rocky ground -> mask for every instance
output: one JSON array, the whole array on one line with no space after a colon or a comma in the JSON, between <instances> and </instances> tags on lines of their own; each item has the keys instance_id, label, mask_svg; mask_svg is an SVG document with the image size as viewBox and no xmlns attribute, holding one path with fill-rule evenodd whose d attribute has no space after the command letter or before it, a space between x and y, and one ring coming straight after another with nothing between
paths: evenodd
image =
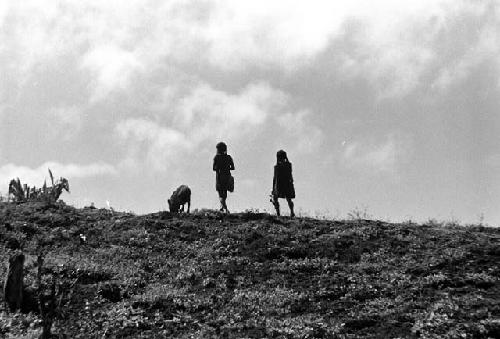
<instances>
[{"instance_id":1,"label":"rocky ground","mask_svg":"<svg viewBox=\"0 0 500 339\"><path fill-rule=\"evenodd\" d=\"M50 207L39 203L15 204L0 203L0 277L4 277L10 256L21 249L25 256L25 286L36 291L37 255L44 252L43 282L45 290L55 278L58 294L56 316L52 330L55 337L70 338L436 338L500 338L500 229L487 227L413 223L397 224L368 220L331 221L306 218L281 218L261 213L246 213L223 215L213 211L197 211L190 215L172 215L168 212L140 215L95 209L76 209L61 203ZM0 338L36 338L41 332L41 321L36 303L24 305L24 313L8 313L4 305L0 306Z\"/></svg>"}]
</instances>

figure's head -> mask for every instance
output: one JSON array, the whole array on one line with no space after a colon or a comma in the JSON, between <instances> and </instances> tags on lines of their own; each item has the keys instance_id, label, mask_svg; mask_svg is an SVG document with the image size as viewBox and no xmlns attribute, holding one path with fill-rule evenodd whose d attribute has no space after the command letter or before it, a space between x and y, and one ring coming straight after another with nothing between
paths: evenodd
<instances>
[{"instance_id":1,"label":"figure's head","mask_svg":"<svg viewBox=\"0 0 500 339\"><path fill-rule=\"evenodd\" d=\"M216 145L217 153L220 154L225 154L227 151L227 146L224 142L220 142Z\"/></svg>"},{"instance_id":2,"label":"figure's head","mask_svg":"<svg viewBox=\"0 0 500 339\"><path fill-rule=\"evenodd\" d=\"M279 150L276 155L277 159L277 162L283 162L288 161L287 155L285 151L283 150Z\"/></svg>"}]
</instances>

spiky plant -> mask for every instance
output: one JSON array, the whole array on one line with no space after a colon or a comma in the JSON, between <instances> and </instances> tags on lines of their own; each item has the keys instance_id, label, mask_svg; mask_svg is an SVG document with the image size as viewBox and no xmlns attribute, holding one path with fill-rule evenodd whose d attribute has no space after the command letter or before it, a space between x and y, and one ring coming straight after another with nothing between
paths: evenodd
<instances>
[{"instance_id":1,"label":"spiky plant","mask_svg":"<svg viewBox=\"0 0 500 339\"><path fill-rule=\"evenodd\" d=\"M67 179L61 177L57 183L51 188L51 198L54 202L58 200L64 189L65 190L69 193L69 184Z\"/></svg>"},{"instance_id":2,"label":"spiky plant","mask_svg":"<svg viewBox=\"0 0 500 339\"><path fill-rule=\"evenodd\" d=\"M55 203L59 198L64 189L69 193L69 184L67 179L61 177L57 182L55 180L51 170L48 169L51 182L51 187L48 187L46 182L44 182L44 186L42 188L42 192L41 196L44 201L48 203Z\"/></svg>"},{"instance_id":3,"label":"spiky plant","mask_svg":"<svg viewBox=\"0 0 500 339\"><path fill-rule=\"evenodd\" d=\"M11 197L13 201L19 203L29 201L41 201L49 204L53 204L57 201L64 190L66 190L69 194L69 184L67 179L61 177L58 181L55 181L51 170L49 168L49 172L51 183L51 187L48 186L46 180L41 188L36 188L36 186L30 187L25 184L21 184L20 179L12 179L9 185L9 197Z\"/></svg>"},{"instance_id":4,"label":"spiky plant","mask_svg":"<svg viewBox=\"0 0 500 339\"><path fill-rule=\"evenodd\" d=\"M27 199L25 187L21 183L19 178L15 179L13 179L10 181L8 194L12 199L15 202L25 202Z\"/></svg>"},{"instance_id":5,"label":"spiky plant","mask_svg":"<svg viewBox=\"0 0 500 339\"><path fill-rule=\"evenodd\" d=\"M33 200L37 200L38 197L40 193L40 188L39 190L36 186L32 186L34 187L29 188L29 192L27 194L27 199L31 201Z\"/></svg>"},{"instance_id":6,"label":"spiky plant","mask_svg":"<svg viewBox=\"0 0 500 339\"><path fill-rule=\"evenodd\" d=\"M54 187L54 178L51 170L50 169L49 167L48 171L50 176L52 187Z\"/></svg>"}]
</instances>

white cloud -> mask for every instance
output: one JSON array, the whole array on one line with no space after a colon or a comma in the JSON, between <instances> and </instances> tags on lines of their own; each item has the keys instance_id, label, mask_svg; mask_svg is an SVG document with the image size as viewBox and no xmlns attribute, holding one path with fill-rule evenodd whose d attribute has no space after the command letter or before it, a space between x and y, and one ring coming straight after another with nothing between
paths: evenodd
<instances>
[{"instance_id":1,"label":"white cloud","mask_svg":"<svg viewBox=\"0 0 500 339\"><path fill-rule=\"evenodd\" d=\"M345 147L342 157L344 165L349 168L364 171L366 170L378 172L385 172L394 173L397 169L402 153L401 146L394 137L390 136L386 141L379 144L373 144L357 142L347 142L344 147Z\"/></svg>"},{"instance_id":2,"label":"white cloud","mask_svg":"<svg viewBox=\"0 0 500 339\"><path fill-rule=\"evenodd\" d=\"M460 14L469 12L468 1L431 0L419 1L359 1L357 11L350 21L351 46L340 51L340 63L343 77L362 77L369 81L376 92L379 99L389 98L406 95L422 84L422 77L431 70L438 57L436 53L436 43L447 28L461 23ZM477 7L484 6L478 3Z\"/></svg>"},{"instance_id":3,"label":"white cloud","mask_svg":"<svg viewBox=\"0 0 500 339\"><path fill-rule=\"evenodd\" d=\"M55 137L62 135L65 140L69 139L79 132L80 132L82 125L82 113L81 109L75 106L60 106L49 110L49 115L51 119L51 129Z\"/></svg>"},{"instance_id":4,"label":"white cloud","mask_svg":"<svg viewBox=\"0 0 500 339\"><path fill-rule=\"evenodd\" d=\"M128 119L119 123L116 128L117 137L124 142L127 148L127 156L122 165L129 167L134 167L146 160L148 165L151 165L154 170L164 170L177 155L182 153L191 147L191 143L182 132L171 128L164 127L157 123L146 119Z\"/></svg>"},{"instance_id":5,"label":"white cloud","mask_svg":"<svg viewBox=\"0 0 500 339\"><path fill-rule=\"evenodd\" d=\"M285 130L294 141L296 151L306 153L311 152L319 148L323 139L323 134L320 129L309 121L312 115L311 111L303 110L296 112L288 112L277 117L277 121L280 127Z\"/></svg>"},{"instance_id":6,"label":"white cloud","mask_svg":"<svg viewBox=\"0 0 500 339\"><path fill-rule=\"evenodd\" d=\"M215 89L204 82L194 87L189 94L179 100L178 104L174 109L176 118L175 122L190 135L191 139L199 142L208 138L216 139L224 137L232 137L236 135L242 135L265 122L269 114L275 109L280 109L285 105L287 98L284 93L264 83L250 84L238 93L232 94Z\"/></svg>"},{"instance_id":7,"label":"white cloud","mask_svg":"<svg viewBox=\"0 0 500 339\"><path fill-rule=\"evenodd\" d=\"M498 70L500 70L500 17L497 20L488 22L481 30L477 32L477 38L472 43L472 45L465 49L461 55L446 64L440 71L431 87L441 90L446 90L453 86L460 84L471 74L475 67L488 60L492 61Z\"/></svg>"},{"instance_id":8,"label":"white cloud","mask_svg":"<svg viewBox=\"0 0 500 339\"><path fill-rule=\"evenodd\" d=\"M75 51L74 25L78 22L65 15L56 1L44 2L33 0L21 1L8 1L3 14L3 22L0 21L0 37L2 44L0 51L0 56L4 61L2 66L14 73L20 83L25 83L34 67L47 62L52 62L65 53L71 53Z\"/></svg>"},{"instance_id":9,"label":"white cloud","mask_svg":"<svg viewBox=\"0 0 500 339\"><path fill-rule=\"evenodd\" d=\"M349 11L352 6L347 2L331 1L268 1L264 0L248 1L216 1L210 20L205 27L200 27L200 32L209 45L209 60L214 64L222 68L237 69L246 64L282 66L286 69L292 69L311 58L326 47L332 35L339 34L344 14Z\"/></svg>"},{"instance_id":10,"label":"white cloud","mask_svg":"<svg viewBox=\"0 0 500 339\"><path fill-rule=\"evenodd\" d=\"M136 72L144 69L144 67L133 52L124 50L115 46L102 46L94 48L83 56L82 67L86 68L94 74L94 78L92 86L94 89L90 101L95 102L106 97L113 91L126 89L129 85L133 74Z\"/></svg>"},{"instance_id":11,"label":"white cloud","mask_svg":"<svg viewBox=\"0 0 500 339\"><path fill-rule=\"evenodd\" d=\"M179 98L172 97L168 94L176 91L170 88L166 91L170 101L164 104L169 113L162 117L170 122L155 121L141 118L131 118L120 122L116 128L118 138L123 141L127 148L127 157L123 164L134 167L141 163L140 159L144 159L156 170L164 170L175 159L176 155L193 149L209 141L224 139L224 140L242 138L255 131L267 121L270 114L281 114L290 99L282 92L264 83L255 83L247 86L237 93L232 94L227 92L215 89L206 83L198 83Z\"/></svg>"},{"instance_id":12,"label":"white cloud","mask_svg":"<svg viewBox=\"0 0 500 339\"><path fill-rule=\"evenodd\" d=\"M464 17L479 17L492 6L490 1L481 2L448 0L424 0L420 1L384 0L379 1L363 0L337 1L218 1L212 10L211 20L198 29L207 43L206 54L212 64L227 70L239 70L250 64L259 67L275 67L288 71L307 66L332 43L337 47L330 58L336 61L330 64L339 71L342 78L359 77L365 78L372 86L380 99L406 95L422 84L423 77L430 71L440 57L437 53L436 46L450 27L454 35L460 40ZM482 53L483 46L478 46L478 53Z\"/></svg>"},{"instance_id":13,"label":"white cloud","mask_svg":"<svg viewBox=\"0 0 500 339\"><path fill-rule=\"evenodd\" d=\"M63 177L67 179L71 186L71 180L104 175L113 175L117 173L116 169L111 165L105 163L79 164L75 164L71 163L67 164L56 162L47 162L35 168L9 163L0 167L0 184L1 190L5 189L7 191L10 180L16 178L20 178L21 182L32 186L34 185L39 187L43 185L44 180L49 181L48 169L50 168L55 178Z\"/></svg>"},{"instance_id":14,"label":"white cloud","mask_svg":"<svg viewBox=\"0 0 500 339\"><path fill-rule=\"evenodd\" d=\"M134 75L142 73L153 73L174 61L181 64L187 62L208 63L225 71L245 70L248 65L264 68L274 67L289 71L308 65L336 39L343 40L353 23L357 28L348 51L337 51L342 57L336 65L347 76L360 73L378 86L381 97L405 94L417 86L423 73L435 59L434 43L444 28L461 21L461 14L476 13L488 7L489 1L480 2L445 0L398 1L394 0L369 1L365 0L333 1L326 0L304 1L300 0L274 1L217 0L202 2L167 1L163 2L123 1L52 1L48 3L30 0L20 2L12 0L0 8L0 18L2 47L0 58L6 59L1 67L7 67L22 79L29 76L32 68L45 62L53 62L65 55L76 56L84 70L90 70L91 100L96 101L117 90L124 90L129 86Z\"/></svg>"},{"instance_id":15,"label":"white cloud","mask_svg":"<svg viewBox=\"0 0 500 339\"><path fill-rule=\"evenodd\" d=\"M0 3L0 25L2 25L7 15L9 8L9 3L5 1L4 1Z\"/></svg>"}]
</instances>

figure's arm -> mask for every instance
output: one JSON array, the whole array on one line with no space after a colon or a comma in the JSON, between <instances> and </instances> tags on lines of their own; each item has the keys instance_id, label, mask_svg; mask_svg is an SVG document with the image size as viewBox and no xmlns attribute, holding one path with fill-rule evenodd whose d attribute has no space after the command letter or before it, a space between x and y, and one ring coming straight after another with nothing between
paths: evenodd
<instances>
[{"instance_id":1,"label":"figure's arm","mask_svg":"<svg viewBox=\"0 0 500 339\"><path fill-rule=\"evenodd\" d=\"M290 162L290 182L293 183L294 179L293 181L292 169L292 165Z\"/></svg>"},{"instance_id":2,"label":"figure's arm","mask_svg":"<svg viewBox=\"0 0 500 339\"><path fill-rule=\"evenodd\" d=\"M235 170L235 168L233 160L231 156L229 156L230 162L230 170Z\"/></svg>"},{"instance_id":3,"label":"figure's arm","mask_svg":"<svg viewBox=\"0 0 500 339\"><path fill-rule=\"evenodd\" d=\"M276 175L277 169L275 165L274 170L273 181L272 190L272 194L275 195L276 189L275 190L276 186Z\"/></svg>"},{"instance_id":4,"label":"figure's arm","mask_svg":"<svg viewBox=\"0 0 500 339\"><path fill-rule=\"evenodd\" d=\"M216 161L216 157L214 157L213 162L213 171L217 171Z\"/></svg>"}]
</instances>

